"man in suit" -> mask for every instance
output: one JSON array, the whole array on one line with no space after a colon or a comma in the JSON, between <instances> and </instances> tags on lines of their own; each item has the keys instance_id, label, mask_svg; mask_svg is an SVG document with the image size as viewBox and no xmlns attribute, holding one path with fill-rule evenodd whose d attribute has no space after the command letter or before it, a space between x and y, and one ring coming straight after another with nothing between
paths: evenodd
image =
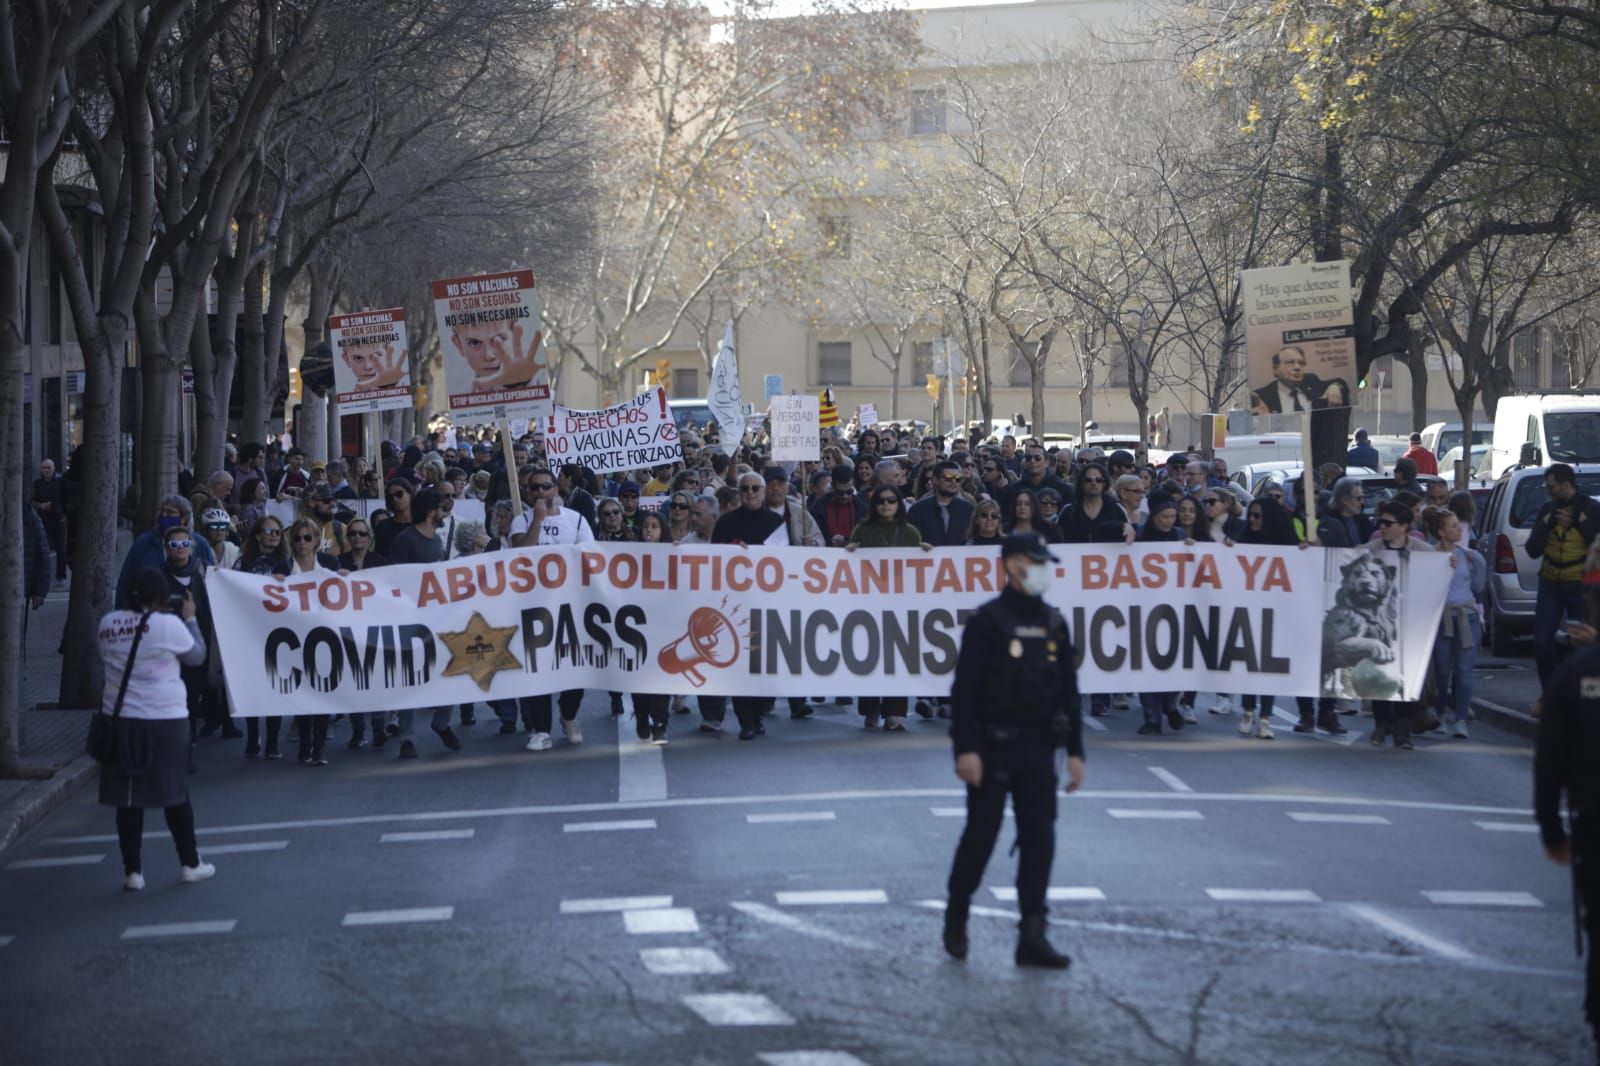
<instances>
[{"instance_id":1,"label":"man in suit","mask_svg":"<svg viewBox=\"0 0 1600 1066\"><path fill-rule=\"evenodd\" d=\"M1350 393L1347 383L1342 379L1323 380L1306 372L1308 359L1303 348L1289 344L1273 355L1274 382L1252 392L1252 414L1282 413L1350 405Z\"/></svg>"}]
</instances>

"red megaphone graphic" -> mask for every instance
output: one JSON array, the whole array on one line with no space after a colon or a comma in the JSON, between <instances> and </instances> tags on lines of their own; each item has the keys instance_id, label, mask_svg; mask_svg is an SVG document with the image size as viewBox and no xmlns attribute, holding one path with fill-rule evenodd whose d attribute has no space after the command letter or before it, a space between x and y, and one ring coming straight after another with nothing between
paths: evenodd
<instances>
[{"instance_id":1,"label":"red megaphone graphic","mask_svg":"<svg viewBox=\"0 0 1600 1066\"><path fill-rule=\"evenodd\" d=\"M740 652L739 636L733 623L717 609L705 605L692 612L685 635L662 649L658 656L658 667L669 673L682 673L694 687L701 687L706 681L697 668L704 664L720 668L728 666L736 661Z\"/></svg>"}]
</instances>

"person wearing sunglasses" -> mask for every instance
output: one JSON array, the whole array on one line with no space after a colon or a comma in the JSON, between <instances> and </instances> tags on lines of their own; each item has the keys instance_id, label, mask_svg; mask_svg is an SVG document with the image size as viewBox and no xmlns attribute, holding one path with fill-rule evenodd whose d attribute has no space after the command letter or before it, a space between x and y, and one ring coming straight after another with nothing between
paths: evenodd
<instances>
[{"instance_id":1,"label":"person wearing sunglasses","mask_svg":"<svg viewBox=\"0 0 1600 1066\"><path fill-rule=\"evenodd\" d=\"M1105 466L1097 461L1087 461L1080 466L1074 492L1075 502L1068 503L1061 512L1057 522L1064 543L1091 543L1094 539L1095 530L1103 524L1128 525L1129 519L1121 504L1110 494L1111 479Z\"/></svg>"},{"instance_id":2,"label":"person wearing sunglasses","mask_svg":"<svg viewBox=\"0 0 1600 1066\"><path fill-rule=\"evenodd\" d=\"M623 506L616 500L605 497L598 507L598 528L595 535L596 540L602 542L630 542L636 539L633 528L625 522Z\"/></svg>"},{"instance_id":3,"label":"person wearing sunglasses","mask_svg":"<svg viewBox=\"0 0 1600 1066\"><path fill-rule=\"evenodd\" d=\"M845 549L852 552L862 548L873 549L919 547L928 552L934 546L924 541L916 526L908 519L903 498L898 488L891 486L880 486L873 489L869 497L870 514L855 527ZM866 730L877 730L881 724L885 731L905 731L904 722L909 703L907 697L862 697L859 706Z\"/></svg>"},{"instance_id":4,"label":"person wearing sunglasses","mask_svg":"<svg viewBox=\"0 0 1600 1066\"><path fill-rule=\"evenodd\" d=\"M1236 541L1242 545L1305 546L1294 526L1292 515L1276 500L1264 496L1251 502L1246 513L1246 528ZM1272 740L1275 736L1270 723L1275 700L1273 695L1246 695L1242 697L1242 715L1237 730L1240 735Z\"/></svg>"},{"instance_id":5,"label":"person wearing sunglasses","mask_svg":"<svg viewBox=\"0 0 1600 1066\"><path fill-rule=\"evenodd\" d=\"M387 481L384 496L388 517L374 526L374 549L386 557L392 557L393 543L400 532L412 524L412 502L415 489L410 481L402 477L397 477Z\"/></svg>"},{"instance_id":6,"label":"person wearing sunglasses","mask_svg":"<svg viewBox=\"0 0 1600 1066\"><path fill-rule=\"evenodd\" d=\"M191 746L203 723L208 727L210 736L227 723L226 717L219 714L220 708L208 710L213 705L208 692L208 676L216 668L214 626L205 584L208 566L197 557L198 536L191 530L180 525L165 529L163 537L164 559L161 571L167 582L166 612L180 615L187 599L195 604L195 616L207 649L206 655L198 665L185 665L181 673L190 713Z\"/></svg>"},{"instance_id":7,"label":"person wearing sunglasses","mask_svg":"<svg viewBox=\"0 0 1600 1066\"><path fill-rule=\"evenodd\" d=\"M340 568L337 556L321 551L323 531L319 523L311 517L301 517L290 526L286 537L290 552L290 575L311 574L326 576ZM299 749L298 760L303 765L326 766L327 762L324 753L331 717L327 714L302 715L298 724Z\"/></svg>"},{"instance_id":8,"label":"person wearing sunglasses","mask_svg":"<svg viewBox=\"0 0 1600 1066\"><path fill-rule=\"evenodd\" d=\"M910 506L907 518L920 535L922 542L935 548L962 545L971 529L975 506L961 495L962 485L961 468L957 462L945 458L934 463L930 477L931 492Z\"/></svg>"},{"instance_id":9,"label":"person wearing sunglasses","mask_svg":"<svg viewBox=\"0 0 1600 1066\"><path fill-rule=\"evenodd\" d=\"M393 539L389 551L384 553L392 565L440 562L446 558L446 548L440 535L447 513L438 487L420 489L409 501L409 513L413 521L401 527ZM418 758L413 727L417 708L405 708L397 711L395 724L400 742L400 759ZM431 726L449 751L460 750L460 741L450 727L451 707L443 706L421 708L431 716ZM387 738L381 735L374 738L374 748L382 748Z\"/></svg>"},{"instance_id":10,"label":"person wearing sunglasses","mask_svg":"<svg viewBox=\"0 0 1600 1066\"><path fill-rule=\"evenodd\" d=\"M965 541L967 545L988 546L999 546L1004 542L1004 536L1001 529L1002 516L999 505L991 499L984 499L976 505L971 527Z\"/></svg>"},{"instance_id":11,"label":"person wearing sunglasses","mask_svg":"<svg viewBox=\"0 0 1600 1066\"><path fill-rule=\"evenodd\" d=\"M737 479L738 505L718 519L713 531L712 543L745 546L764 546L785 524L784 516L767 507L768 487L762 475L747 471ZM775 704L772 697L736 697L732 700L735 713L740 725L739 739L748 741L766 732L761 717ZM703 723L718 729L721 724L712 718Z\"/></svg>"},{"instance_id":12,"label":"person wearing sunglasses","mask_svg":"<svg viewBox=\"0 0 1600 1066\"><path fill-rule=\"evenodd\" d=\"M694 502L694 492L687 490L677 490L670 495L666 510L665 539L671 543L678 544L693 531L693 526L691 520Z\"/></svg>"}]
</instances>

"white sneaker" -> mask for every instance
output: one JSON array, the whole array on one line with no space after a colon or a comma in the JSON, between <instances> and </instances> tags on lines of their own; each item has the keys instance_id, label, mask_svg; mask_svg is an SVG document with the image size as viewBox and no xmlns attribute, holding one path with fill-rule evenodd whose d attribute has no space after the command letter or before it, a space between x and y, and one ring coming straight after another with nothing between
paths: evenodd
<instances>
[{"instance_id":1,"label":"white sneaker","mask_svg":"<svg viewBox=\"0 0 1600 1066\"><path fill-rule=\"evenodd\" d=\"M527 751L546 751L552 748L552 741L549 733L543 732L532 732L526 746Z\"/></svg>"},{"instance_id":2,"label":"white sneaker","mask_svg":"<svg viewBox=\"0 0 1600 1066\"><path fill-rule=\"evenodd\" d=\"M581 729L577 721L562 719L561 723L563 732L568 743L574 745L582 744L583 738Z\"/></svg>"},{"instance_id":3,"label":"white sneaker","mask_svg":"<svg viewBox=\"0 0 1600 1066\"><path fill-rule=\"evenodd\" d=\"M1110 705L1113 710L1125 710L1129 709L1131 705L1129 697L1125 694L1114 694Z\"/></svg>"},{"instance_id":4,"label":"white sneaker","mask_svg":"<svg viewBox=\"0 0 1600 1066\"><path fill-rule=\"evenodd\" d=\"M123 891L128 892L135 892L142 891L145 887L145 880L140 872L133 872L126 876L123 886Z\"/></svg>"},{"instance_id":5,"label":"white sneaker","mask_svg":"<svg viewBox=\"0 0 1600 1066\"><path fill-rule=\"evenodd\" d=\"M1268 716L1261 715L1257 723L1255 734L1257 738L1265 740L1271 740L1275 738Z\"/></svg>"},{"instance_id":6,"label":"white sneaker","mask_svg":"<svg viewBox=\"0 0 1600 1066\"><path fill-rule=\"evenodd\" d=\"M1220 697L1208 710L1210 714L1222 716L1231 715L1234 710L1231 699L1227 697Z\"/></svg>"},{"instance_id":7,"label":"white sneaker","mask_svg":"<svg viewBox=\"0 0 1600 1066\"><path fill-rule=\"evenodd\" d=\"M1183 721L1188 724L1198 724L1198 720L1195 713L1193 706L1184 703L1180 708Z\"/></svg>"},{"instance_id":8,"label":"white sneaker","mask_svg":"<svg viewBox=\"0 0 1600 1066\"><path fill-rule=\"evenodd\" d=\"M865 716L864 728L868 730L878 730L880 727L880 716L876 714L869 714Z\"/></svg>"},{"instance_id":9,"label":"white sneaker","mask_svg":"<svg viewBox=\"0 0 1600 1066\"><path fill-rule=\"evenodd\" d=\"M1453 732L1453 737L1461 739L1469 739L1467 720L1458 720L1454 723Z\"/></svg>"},{"instance_id":10,"label":"white sneaker","mask_svg":"<svg viewBox=\"0 0 1600 1066\"><path fill-rule=\"evenodd\" d=\"M1256 710L1246 709L1241 712L1240 721L1237 728L1237 732L1241 735L1249 736L1254 730L1257 716Z\"/></svg>"},{"instance_id":11,"label":"white sneaker","mask_svg":"<svg viewBox=\"0 0 1600 1066\"><path fill-rule=\"evenodd\" d=\"M209 879L215 875L217 869L211 864L202 861L195 867L182 866L180 870L180 882L187 884L195 883Z\"/></svg>"}]
</instances>

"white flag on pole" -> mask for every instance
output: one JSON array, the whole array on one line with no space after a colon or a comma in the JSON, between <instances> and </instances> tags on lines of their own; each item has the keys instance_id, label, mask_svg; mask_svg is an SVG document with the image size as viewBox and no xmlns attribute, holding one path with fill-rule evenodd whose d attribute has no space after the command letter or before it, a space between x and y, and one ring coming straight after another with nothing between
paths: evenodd
<instances>
[{"instance_id":1,"label":"white flag on pole","mask_svg":"<svg viewBox=\"0 0 1600 1066\"><path fill-rule=\"evenodd\" d=\"M733 336L733 324L730 319L712 367L710 386L708 393L708 406L721 428L720 447L730 458L740 446L745 430L745 417Z\"/></svg>"}]
</instances>

